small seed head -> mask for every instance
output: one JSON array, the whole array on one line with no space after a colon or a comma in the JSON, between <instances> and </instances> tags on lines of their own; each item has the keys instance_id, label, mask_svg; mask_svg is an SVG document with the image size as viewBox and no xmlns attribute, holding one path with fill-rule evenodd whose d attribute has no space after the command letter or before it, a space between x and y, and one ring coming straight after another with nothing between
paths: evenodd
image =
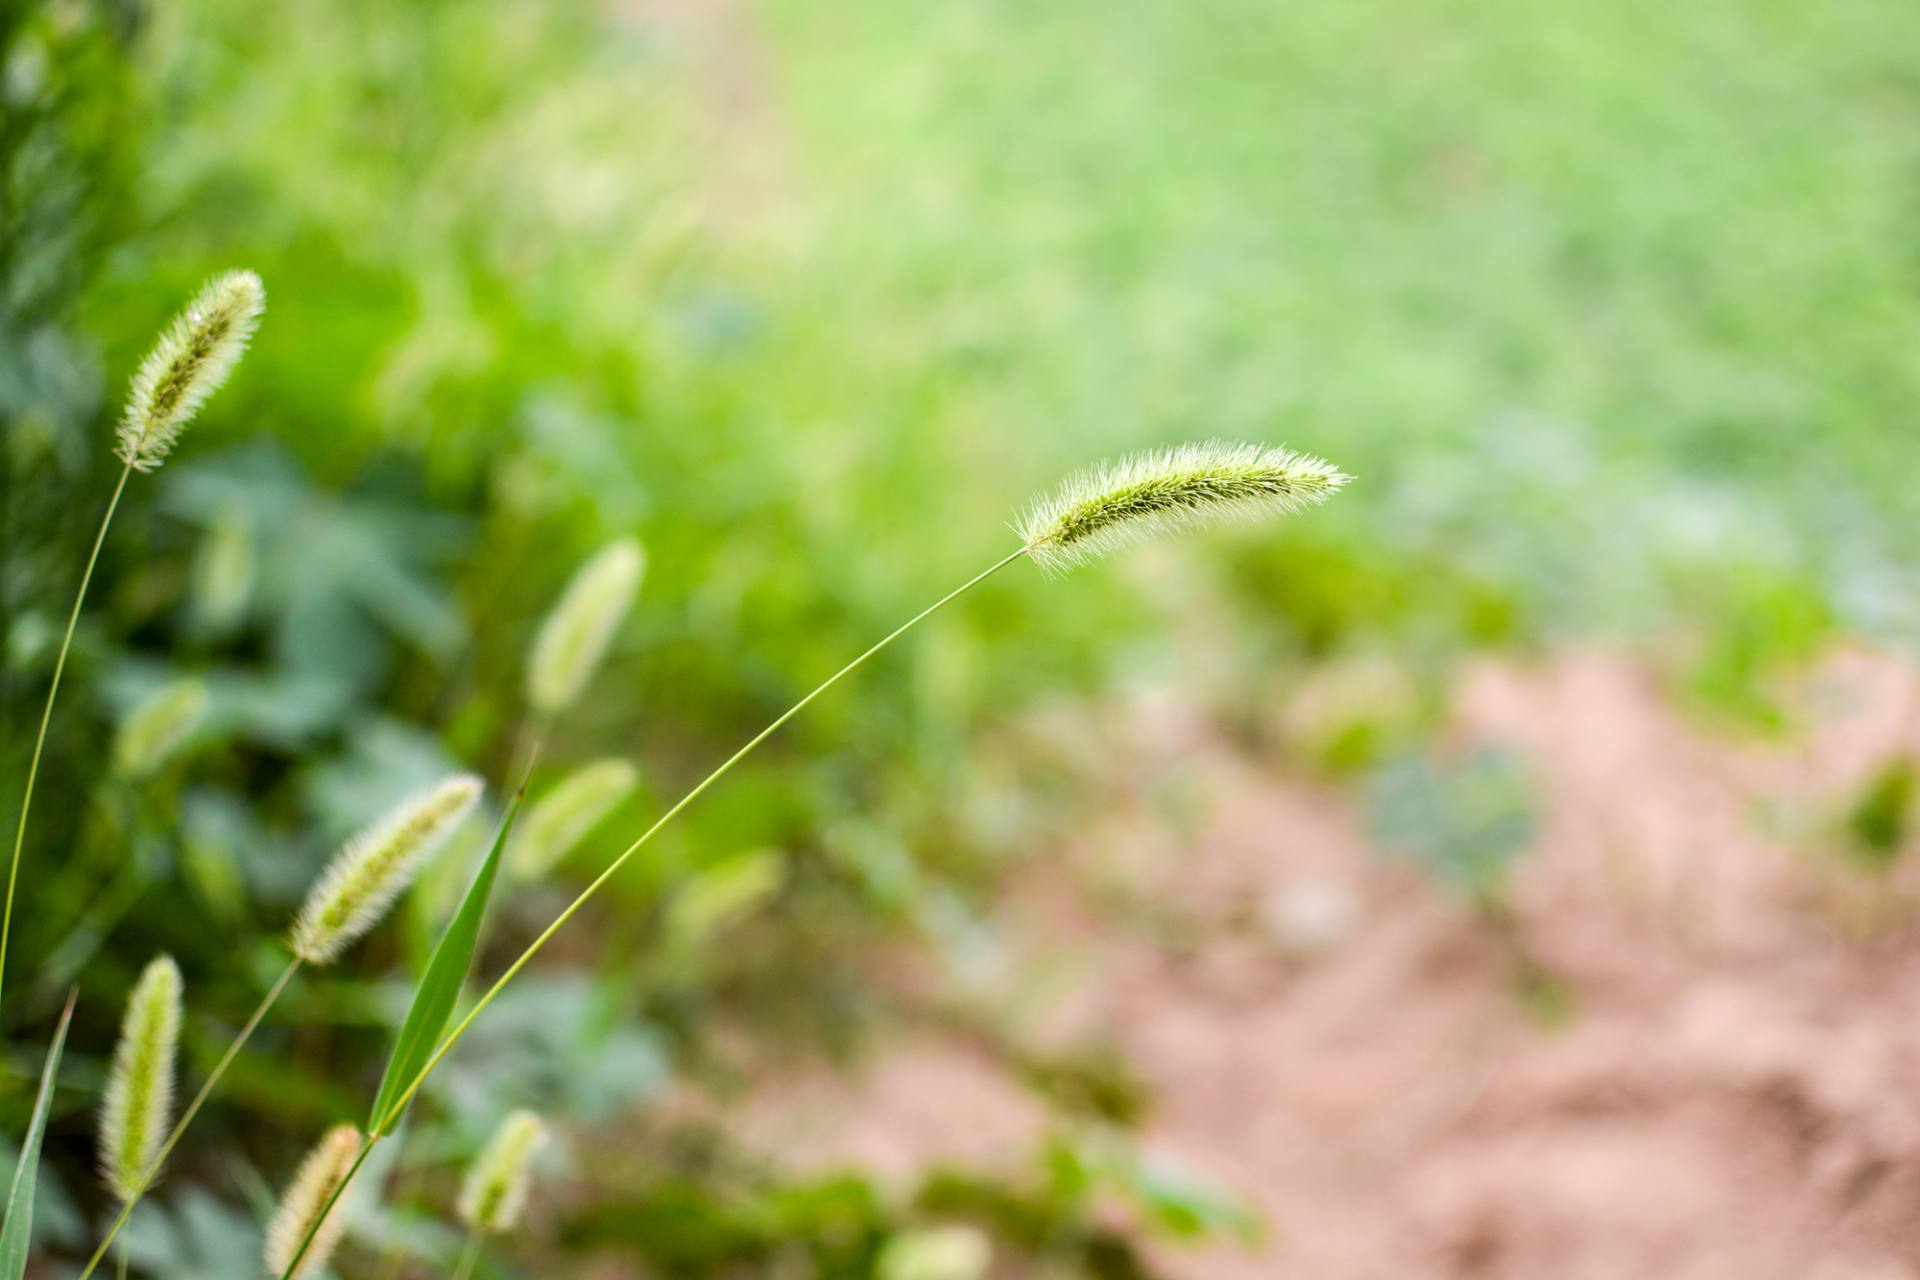
<instances>
[{"instance_id":1,"label":"small seed head","mask_svg":"<svg viewBox=\"0 0 1920 1280\"><path fill-rule=\"evenodd\" d=\"M1034 561L1054 572L1084 563L1135 541L1186 528L1283 514L1322 502L1350 479L1322 460L1277 447L1209 442L1136 455L1072 477L1050 496L1036 503L1016 527Z\"/></svg>"},{"instance_id":2,"label":"small seed head","mask_svg":"<svg viewBox=\"0 0 1920 1280\"><path fill-rule=\"evenodd\" d=\"M347 1196L343 1193L330 1210L325 1207L346 1176L359 1151L362 1136L353 1125L340 1125L328 1131L303 1161L281 1199L267 1230L264 1260L269 1276L282 1277L323 1211L327 1217L315 1232L293 1275L296 1280L315 1275L325 1268L346 1226Z\"/></svg>"},{"instance_id":3,"label":"small seed head","mask_svg":"<svg viewBox=\"0 0 1920 1280\"><path fill-rule=\"evenodd\" d=\"M518 878L532 880L547 874L622 802L632 793L638 783L638 770L626 760L611 757L580 767L532 805L513 833L509 867Z\"/></svg>"},{"instance_id":4,"label":"small seed head","mask_svg":"<svg viewBox=\"0 0 1920 1280\"><path fill-rule=\"evenodd\" d=\"M528 1196L532 1158L546 1141L546 1127L534 1112L523 1110L512 1113L504 1120L475 1161L463 1183L457 1206L462 1221L475 1231L497 1234L509 1232L518 1224Z\"/></svg>"},{"instance_id":5,"label":"small seed head","mask_svg":"<svg viewBox=\"0 0 1920 1280\"><path fill-rule=\"evenodd\" d=\"M311 889L294 922L290 943L296 955L310 964L327 964L373 927L476 804L482 790L481 780L473 775L456 775L414 794L344 844Z\"/></svg>"},{"instance_id":6,"label":"small seed head","mask_svg":"<svg viewBox=\"0 0 1920 1280\"><path fill-rule=\"evenodd\" d=\"M136 372L118 431L117 454L134 469L150 472L164 460L181 432L207 398L221 386L246 349L264 306L264 290L258 275L245 270L228 272L211 279L166 329Z\"/></svg>"},{"instance_id":7,"label":"small seed head","mask_svg":"<svg viewBox=\"0 0 1920 1280\"><path fill-rule=\"evenodd\" d=\"M122 722L116 734L113 753L115 769L125 777L137 778L149 775L168 759L204 720L208 702L206 686L198 679L187 678L171 682L148 695L132 709Z\"/></svg>"},{"instance_id":8,"label":"small seed head","mask_svg":"<svg viewBox=\"0 0 1920 1280\"><path fill-rule=\"evenodd\" d=\"M103 1177L112 1193L123 1202L140 1194L150 1177L170 1119L181 1014L182 981L174 960L163 954L149 963L130 994L108 1078L100 1124L100 1159Z\"/></svg>"},{"instance_id":9,"label":"small seed head","mask_svg":"<svg viewBox=\"0 0 1920 1280\"><path fill-rule=\"evenodd\" d=\"M528 700L535 710L547 714L558 713L577 699L606 650L641 581L645 566L644 550L635 539L623 539L606 546L578 571L537 633L528 668Z\"/></svg>"}]
</instances>

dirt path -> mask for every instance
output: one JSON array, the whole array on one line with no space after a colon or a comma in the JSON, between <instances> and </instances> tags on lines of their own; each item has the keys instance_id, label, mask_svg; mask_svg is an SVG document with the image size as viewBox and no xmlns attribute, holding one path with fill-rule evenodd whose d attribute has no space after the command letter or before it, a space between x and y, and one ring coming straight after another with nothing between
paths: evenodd
<instances>
[{"instance_id":1,"label":"dirt path","mask_svg":"<svg viewBox=\"0 0 1920 1280\"><path fill-rule=\"evenodd\" d=\"M1912 875L1872 883L1824 858L1795 818L1828 811L1901 741L1913 676L1894 664L1856 655L1836 657L1807 687L1809 730L1791 744L1760 744L1718 736L1674 713L1640 669L1608 656L1572 655L1532 669L1490 662L1469 672L1457 699L1457 744L1500 744L1527 759L1543 795L1543 828L1514 885L1518 937L1572 997L1572 1015L1552 1026L1514 998L1514 955L1481 919L1370 849L1352 803L1337 792L1246 760L1175 720L1136 728L1110 816L1064 853L1079 874L1034 876L1007 906L1023 981L1001 993L1018 1017L1065 1040L1100 1038L1120 1045L1157 1091L1150 1145L1252 1199L1272 1223L1268 1249L1167 1255L1173 1274L1219 1280L1296 1275L1321 1280L1416 1278L1859 1280L1920 1276L1920 943ZM1018 1164L1044 1119L1034 1102L967 1047L929 1040L882 1057L861 1081L794 1081L761 1101L750 1129L769 1151L807 1150L818 1163L851 1157L900 1176L932 1160ZM1117 889L1199 923L1201 944L1175 944L1102 905ZM1173 835L1145 799L1169 777L1204 780L1197 826Z\"/></svg>"}]
</instances>

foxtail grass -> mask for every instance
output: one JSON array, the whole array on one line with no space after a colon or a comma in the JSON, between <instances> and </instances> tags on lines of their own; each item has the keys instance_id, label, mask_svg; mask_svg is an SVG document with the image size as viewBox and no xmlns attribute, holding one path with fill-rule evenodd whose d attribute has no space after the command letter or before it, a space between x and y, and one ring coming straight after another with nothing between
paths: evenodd
<instances>
[{"instance_id":1,"label":"foxtail grass","mask_svg":"<svg viewBox=\"0 0 1920 1280\"><path fill-rule=\"evenodd\" d=\"M181 1016L182 982L174 960L163 955L149 963L129 996L105 1092L99 1137L101 1173L113 1195L122 1203L141 1193L158 1172L157 1158L166 1133L173 1095Z\"/></svg>"},{"instance_id":2,"label":"foxtail grass","mask_svg":"<svg viewBox=\"0 0 1920 1280\"><path fill-rule=\"evenodd\" d=\"M250 271L231 271L211 279L166 329L135 374L117 432L116 453L123 464L89 552L56 658L28 767L8 869L4 905L0 905L0 987L3 991L13 905L30 809L52 715L82 608L112 521L134 471L148 472L160 466L195 413L230 374L255 330L265 302L261 280Z\"/></svg>"},{"instance_id":3,"label":"foxtail grass","mask_svg":"<svg viewBox=\"0 0 1920 1280\"><path fill-rule=\"evenodd\" d=\"M345 1212L341 1201L359 1163L354 1159L364 1146L359 1131L352 1125L339 1125L327 1132L304 1160L280 1200L267 1229L264 1261L269 1275L312 1276L325 1268L345 1228Z\"/></svg>"},{"instance_id":4,"label":"foxtail grass","mask_svg":"<svg viewBox=\"0 0 1920 1280\"><path fill-rule=\"evenodd\" d=\"M1327 464L1284 450L1252 445L1206 444L1141 455L1070 480L1056 495L1036 505L1022 527L1023 544L926 607L805 694L683 795L604 868L506 968L447 1035L388 1112L396 1117L482 1013L563 927L663 828L809 705L915 627L1018 560L1030 556L1047 568L1078 562L1151 534L1199 524L1282 514L1325 499L1347 480Z\"/></svg>"},{"instance_id":5,"label":"foxtail grass","mask_svg":"<svg viewBox=\"0 0 1920 1280\"><path fill-rule=\"evenodd\" d=\"M318 877L297 917L288 942L295 952L222 1055L157 1152L147 1171L129 1188L118 1213L79 1278L87 1280L99 1266L153 1178L261 1022L302 967L329 963L374 925L431 854L453 831L477 801L482 784L472 775L455 775L410 797L346 842ZM291 1247L299 1253L303 1246L297 1238Z\"/></svg>"},{"instance_id":6,"label":"foxtail grass","mask_svg":"<svg viewBox=\"0 0 1920 1280\"><path fill-rule=\"evenodd\" d=\"M1323 501L1348 479L1326 463L1284 450L1252 445L1202 444L1142 455L1072 478L1057 493L1035 505L1019 529L1023 544L927 606L804 695L682 796L591 881L516 957L447 1034L362 1143L354 1168L364 1161L433 1072L489 1006L562 928L662 829L810 704L918 625L1023 557L1031 557L1049 571L1088 560L1148 536L1201 525L1283 514ZM302 1255L298 1250L282 1277L289 1280Z\"/></svg>"}]
</instances>

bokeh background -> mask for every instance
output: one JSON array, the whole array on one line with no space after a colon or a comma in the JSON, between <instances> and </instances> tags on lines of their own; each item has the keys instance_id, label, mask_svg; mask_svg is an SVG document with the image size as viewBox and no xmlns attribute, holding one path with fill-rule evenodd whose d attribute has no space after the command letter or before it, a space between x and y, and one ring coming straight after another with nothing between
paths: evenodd
<instances>
[{"instance_id":1,"label":"bokeh background","mask_svg":"<svg viewBox=\"0 0 1920 1280\"><path fill-rule=\"evenodd\" d=\"M503 784L518 740L526 643L575 566L615 535L646 544L648 578L590 698L551 733L542 772L624 755L644 785L552 878L502 896L482 966L491 974L660 808L818 679L1009 547L1012 514L1073 467L1193 437L1285 441L1359 477L1334 504L1283 524L1162 543L1059 581L1006 572L809 712L650 849L483 1022L430 1091L337 1264L344 1276L440 1275L461 1239L447 1207L462 1165L508 1107L536 1106L558 1127L526 1229L487 1253L485 1276L968 1278L948 1227L980 1232L1005 1277L1899 1277L1920 1275L1920 956L1910 853L1920 715L1920 11L1907 0L1439 0L880 3L875 0L325 0L10 0L0 12L0 583L9 814L78 570L115 473L109 432L130 371L166 317L212 271L252 266L270 294L257 346L163 470L131 487L84 617L29 841L4 1020L6 1135L20 1134L48 1025L69 982L83 993L52 1138L41 1235L51 1276L96 1238L90 1120L123 993L155 949L186 972L190 1084L278 967L281 922L334 843L415 783L461 765ZM362 1112L417 970L484 836L477 822L368 946L286 998L134 1223L135 1274L250 1277L272 1191L324 1126ZM211 717L161 775L131 785L104 766L116 724L144 694L185 673L207 680Z\"/></svg>"}]
</instances>

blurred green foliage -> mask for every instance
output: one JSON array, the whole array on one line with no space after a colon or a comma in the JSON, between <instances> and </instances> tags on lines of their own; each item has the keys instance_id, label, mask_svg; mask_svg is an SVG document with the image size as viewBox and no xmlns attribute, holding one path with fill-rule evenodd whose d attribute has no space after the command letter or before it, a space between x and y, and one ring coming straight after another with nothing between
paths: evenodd
<instances>
[{"instance_id":1,"label":"blurred green foliage","mask_svg":"<svg viewBox=\"0 0 1920 1280\"><path fill-rule=\"evenodd\" d=\"M478 1027L435 1090L403 1164L428 1187L512 1104L606 1122L720 1065L713 1029L747 1030L790 1053L849 1047L890 1010L866 974L871 945L912 933L949 949L980 925L995 874L1072 808L1012 745L980 745L1035 698L1160 673L1243 719L1327 660L1390 650L1426 685L1470 647L1680 635L1686 688L1754 724L1779 721L1771 681L1843 632L1908 647L1920 638L1915 192L1920 170L1920 12L1908 0L1540 6L1505 0L1278 5L1230 0L965 5L342 0L296 5L26 0L0 10L0 528L5 776L18 778L66 603L109 477L113 403L157 326L209 271L250 265L270 291L258 346L161 474L133 487L85 619L29 842L8 1070L21 1079L65 982L86 984L55 1133L47 1240L81 1245L74 1199L90 1205L84 1113L123 990L156 948L178 955L190 987L189 1076L197 1076L275 965L270 938L331 845L392 798L458 762L503 780L520 730L521 657L538 618L581 558L618 533L646 542L650 577L592 697L549 741L545 776L612 754L635 761L643 787L566 862L563 882L604 863L647 818L815 680L1006 547L1010 509L1071 465L1195 435L1283 440L1340 462L1360 483L1311 521L1140 554L1058 584L1007 573L793 726L617 881L607 902ZM324 1122L361 1109L416 970L478 847L478 823L364 955L292 993L141 1229L135 1263L192 1257L200 1275L236 1274L249 1213L201 1188L262 1189ZM1530 821L1524 782L1509 764L1396 763L1411 710L1318 745L1330 767L1370 771L1383 821L1475 893L1499 882ZM759 1188L743 1202L681 1167L646 1199L777 1251L849 1205L862 1266L896 1225L864 1184ZM101 768L126 714L177 679L204 680L208 714L182 749L137 780ZM1005 1237L1037 1203L1073 1218L1083 1203L1046 1180L970 1194ZM513 894L492 949L525 940L572 885ZM1047 1095L1123 1117L1141 1108L1100 1081Z\"/></svg>"}]
</instances>

